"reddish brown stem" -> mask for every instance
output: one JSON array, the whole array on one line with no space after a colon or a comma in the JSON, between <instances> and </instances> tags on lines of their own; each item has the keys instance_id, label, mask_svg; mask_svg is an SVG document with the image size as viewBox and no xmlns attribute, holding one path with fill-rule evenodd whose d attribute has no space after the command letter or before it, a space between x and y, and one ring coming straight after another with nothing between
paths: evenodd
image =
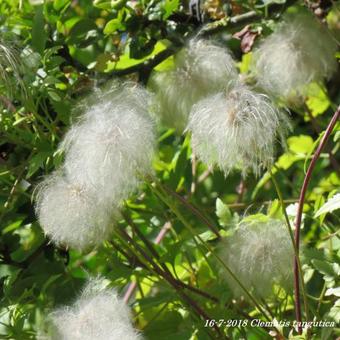
<instances>
[{"instance_id":1,"label":"reddish brown stem","mask_svg":"<svg viewBox=\"0 0 340 340\"><path fill-rule=\"evenodd\" d=\"M197 314L201 319L206 320L210 318L202 308L197 304L195 300L194 300L182 290L180 285L178 285L177 280L170 274L162 270L144 250L141 246L130 237L122 228L119 232L128 242L132 244L135 248L144 258L152 267L155 272L166 281L173 287L175 288L178 293L186 302ZM217 325L212 326L219 336L219 339L229 338L223 334Z\"/></svg>"},{"instance_id":2,"label":"reddish brown stem","mask_svg":"<svg viewBox=\"0 0 340 340\"><path fill-rule=\"evenodd\" d=\"M306 173L302 187L300 193L298 205L298 209L295 224L295 242L297 253L299 252L300 234L301 225L303 208L308 185L311 179L313 171L317 161L331 134L339 117L340 113L340 106L339 106L333 116L313 156ZM300 288L298 264L297 258L295 258L294 263L294 284L295 306L296 319L298 323L298 333L302 335L301 318Z\"/></svg>"},{"instance_id":3,"label":"reddish brown stem","mask_svg":"<svg viewBox=\"0 0 340 340\"><path fill-rule=\"evenodd\" d=\"M166 222L157 236L154 242L156 244L160 244L160 243L165 236L167 232L171 227L171 226L170 222ZM127 304L137 286L136 282L130 282L130 283L124 296L124 302ZM132 223L130 220L130 224ZM157 253L157 257L158 259L158 255Z\"/></svg>"},{"instance_id":4,"label":"reddish brown stem","mask_svg":"<svg viewBox=\"0 0 340 340\"><path fill-rule=\"evenodd\" d=\"M221 238L221 236L217 227L212 224L208 219L208 218L203 215L193 204L188 201L183 197L168 187L163 184L158 184L168 193L174 197L178 200L187 208L197 216L202 222L206 224L209 229L218 237L216 238Z\"/></svg>"}]
</instances>

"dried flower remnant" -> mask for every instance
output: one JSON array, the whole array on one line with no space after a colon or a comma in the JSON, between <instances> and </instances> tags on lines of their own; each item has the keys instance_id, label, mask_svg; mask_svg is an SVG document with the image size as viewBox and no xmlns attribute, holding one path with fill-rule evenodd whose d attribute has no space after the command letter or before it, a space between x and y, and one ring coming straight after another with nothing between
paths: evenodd
<instances>
[{"instance_id":1,"label":"dried flower remnant","mask_svg":"<svg viewBox=\"0 0 340 340\"><path fill-rule=\"evenodd\" d=\"M299 95L303 97L307 85L314 81L319 82L329 78L337 70L337 63L335 57L335 53L337 49L337 44L326 27L319 22L309 13L302 12L294 15L287 15L284 20L278 27L275 32L265 39L258 49L254 54L254 61L253 68L259 85L269 93L290 102L295 102Z\"/></svg>"},{"instance_id":2,"label":"dried flower remnant","mask_svg":"<svg viewBox=\"0 0 340 340\"><path fill-rule=\"evenodd\" d=\"M217 165L226 175L234 168L241 169L244 177L249 169L258 175L262 167L269 167L274 159L274 146L277 139L282 139L285 132L289 125L287 117L273 105L268 97L253 91L243 84L238 83L234 85L230 85L230 89L208 97L197 103L193 108L190 114L188 129L192 136L192 148L196 155L207 165Z\"/></svg>"},{"instance_id":3,"label":"dried flower remnant","mask_svg":"<svg viewBox=\"0 0 340 340\"><path fill-rule=\"evenodd\" d=\"M288 231L284 221L269 218L261 215L262 216L250 216L241 221L237 227L233 235L224 240L220 250L222 258L244 286L251 292L257 296L264 298L270 296L273 292L274 285L278 285L288 290L292 288L289 282L292 282L293 272L292 265L294 257L294 251ZM225 278L233 292L235 296L240 296L244 293L235 282L232 277L228 275L223 271Z\"/></svg>"},{"instance_id":4,"label":"dried flower remnant","mask_svg":"<svg viewBox=\"0 0 340 340\"><path fill-rule=\"evenodd\" d=\"M192 107L196 102L210 94L223 90L229 81L237 78L237 73L235 63L228 50L209 41L205 40L191 40L189 45L177 54L175 61L175 69L164 72L155 72L152 76L150 83L152 88L156 94L156 110L165 125L176 128L177 132L182 132L186 127L189 114Z\"/></svg>"},{"instance_id":5,"label":"dried flower remnant","mask_svg":"<svg viewBox=\"0 0 340 340\"><path fill-rule=\"evenodd\" d=\"M138 87L127 84L113 88L107 92L98 92L91 101L84 104L85 113L80 121L67 133L61 146L66 152L64 167L68 177L74 182L87 187L100 193L103 198L117 205L119 201L126 198L135 190L139 183L139 177L152 172L152 161L155 145L154 124L148 113L149 96L145 90Z\"/></svg>"},{"instance_id":6,"label":"dried flower remnant","mask_svg":"<svg viewBox=\"0 0 340 340\"><path fill-rule=\"evenodd\" d=\"M94 193L83 187L69 181L66 177L61 174L53 174L42 182L38 188L36 207L36 211L39 222L47 236L49 236L55 244L69 246L81 250L85 250L91 247L94 247L108 238L112 231L112 218L117 213L112 206L109 206Z\"/></svg>"},{"instance_id":7,"label":"dried flower remnant","mask_svg":"<svg viewBox=\"0 0 340 340\"><path fill-rule=\"evenodd\" d=\"M98 279L89 283L81 295L72 306L60 308L51 313L50 317L52 325L52 334L49 340L95 340L99 339L112 340L140 340L141 337L132 325L129 308L119 296L114 289L104 288L99 288L101 284Z\"/></svg>"}]
</instances>

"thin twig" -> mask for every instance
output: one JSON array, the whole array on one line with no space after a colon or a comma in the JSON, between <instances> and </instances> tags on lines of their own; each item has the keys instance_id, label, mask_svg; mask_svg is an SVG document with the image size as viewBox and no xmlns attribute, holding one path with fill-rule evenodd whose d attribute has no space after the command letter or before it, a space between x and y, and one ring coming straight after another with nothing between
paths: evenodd
<instances>
[{"instance_id":1,"label":"thin twig","mask_svg":"<svg viewBox=\"0 0 340 340\"><path fill-rule=\"evenodd\" d=\"M168 199L164 196L167 193L162 192L162 188L159 190L155 187L149 183L149 186L154 192L174 213L182 223L188 230L192 235L194 240L196 236L204 247L210 254L216 258L216 259L223 267L228 273L235 281L247 296L252 301L255 306L263 315L270 322L270 318L261 306L256 300L255 298L246 288L240 281L233 272L224 262L213 250L200 236L196 234L192 227L187 221L184 217L174 205L168 201Z\"/></svg>"},{"instance_id":2,"label":"thin twig","mask_svg":"<svg viewBox=\"0 0 340 340\"><path fill-rule=\"evenodd\" d=\"M166 222L161 229L154 242L156 244L160 244L160 243L165 236L167 232L167 231L171 229L171 224L170 222ZM136 282L130 282L130 283L124 296L124 302L127 303L132 295L137 286ZM151 249L152 254L155 254L154 252L154 248L149 246L151 245L149 243L148 241L147 244L150 251ZM131 226L132 222L131 219L130 218L128 222ZM156 253L156 259L157 258L159 258L158 253Z\"/></svg>"},{"instance_id":3,"label":"thin twig","mask_svg":"<svg viewBox=\"0 0 340 340\"><path fill-rule=\"evenodd\" d=\"M322 129L321 128L317 120L313 115L311 111L308 107L309 106L305 105L305 109L312 124L312 126L315 132L319 134L320 134ZM331 150L327 151L326 152L328 153L330 162L334 169L339 175L340 173L340 166L333 154Z\"/></svg>"},{"instance_id":4,"label":"thin twig","mask_svg":"<svg viewBox=\"0 0 340 340\"><path fill-rule=\"evenodd\" d=\"M331 134L340 115L340 105L335 112L315 152L310 163L306 173L300 193L297 214L295 224L295 244L297 252L297 256L299 254L300 232L302 219L302 215L305 198L308 186L312 177L312 173L317 161ZM299 275L298 260L296 256L294 263L294 283L295 305L296 319L298 323L298 333L302 335L301 318L300 290L299 283Z\"/></svg>"},{"instance_id":5,"label":"thin twig","mask_svg":"<svg viewBox=\"0 0 340 340\"><path fill-rule=\"evenodd\" d=\"M170 285L174 287L179 294L186 302L197 314L201 318L204 320L211 319L202 308L182 290L180 288L175 279L162 270L144 250L140 245L136 242L123 230L119 228L118 232L122 237L126 239L128 243L132 244L134 248L138 251L151 266L150 269L167 281ZM219 336L222 336L221 330L216 325L213 327Z\"/></svg>"},{"instance_id":6,"label":"thin twig","mask_svg":"<svg viewBox=\"0 0 340 340\"><path fill-rule=\"evenodd\" d=\"M158 183L162 188L164 190L168 193L170 194L178 200L186 207L196 215L202 222L206 224L211 231L219 238L221 238L218 228L209 221L208 218L203 215L193 204L189 202L183 197L168 187L163 184L159 183Z\"/></svg>"}]
</instances>

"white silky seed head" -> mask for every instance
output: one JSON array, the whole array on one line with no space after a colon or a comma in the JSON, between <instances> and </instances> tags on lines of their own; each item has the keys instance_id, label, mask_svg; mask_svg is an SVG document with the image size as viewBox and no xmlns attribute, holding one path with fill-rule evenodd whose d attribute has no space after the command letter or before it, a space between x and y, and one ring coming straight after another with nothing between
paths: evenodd
<instances>
[{"instance_id":1,"label":"white silky seed head","mask_svg":"<svg viewBox=\"0 0 340 340\"><path fill-rule=\"evenodd\" d=\"M311 82L315 81L319 82L329 78L337 69L337 63L335 57L335 53L337 49L336 41L332 37L330 32L309 13L299 13L299 14L287 16L282 24L278 26L275 32L265 39L258 49L254 53L254 60L253 69L258 80L258 84L269 93L278 97L294 102L298 96L303 96L307 85Z\"/></svg>"},{"instance_id":2,"label":"white silky seed head","mask_svg":"<svg viewBox=\"0 0 340 340\"><path fill-rule=\"evenodd\" d=\"M91 281L81 295L72 306L61 308L51 313L50 317L54 330L51 340L139 340L143 339L133 327L130 316L130 310L114 289L98 289L96 281L93 285Z\"/></svg>"},{"instance_id":3,"label":"white silky seed head","mask_svg":"<svg viewBox=\"0 0 340 340\"><path fill-rule=\"evenodd\" d=\"M279 285L285 289L290 291L293 272L292 267L293 265L294 253L289 234L284 222L280 220L270 219L265 220L251 221L242 221L232 236L224 240L220 252L221 257L227 265L249 292L264 298L272 295L274 285ZM247 297L244 292L230 275L221 270L222 274L227 281L235 296L242 296Z\"/></svg>"},{"instance_id":4,"label":"white silky seed head","mask_svg":"<svg viewBox=\"0 0 340 340\"><path fill-rule=\"evenodd\" d=\"M237 78L237 73L235 63L228 50L209 41L205 40L192 40L187 47L182 50L176 57L174 70L163 72L156 72L152 75L150 83L152 88L156 93L155 99L157 104L155 109L165 125L176 128L177 132L182 132L185 128L192 105L209 94L219 92L227 85L230 80Z\"/></svg>"},{"instance_id":5,"label":"white silky seed head","mask_svg":"<svg viewBox=\"0 0 340 340\"><path fill-rule=\"evenodd\" d=\"M94 98L95 102L86 107L85 113L82 119L70 129L60 147L66 151L64 167L68 177L74 182L98 192L103 198L116 204L127 197L135 190L139 183L139 176L143 176L152 172L152 161L155 145L154 124L148 113L149 96L146 91L136 86L126 85L115 88L111 91L97 94Z\"/></svg>"},{"instance_id":6,"label":"white silky seed head","mask_svg":"<svg viewBox=\"0 0 340 340\"><path fill-rule=\"evenodd\" d=\"M270 166L274 159L274 145L277 137L284 133L289 124L286 117L271 102L267 96L254 92L244 85L238 84L229 90L210 96L194 105L190 114L188 128L192 136L192 147L195 154L207 165L216 165L227 175L234 167L242 170L244 176L248 170L253 170L254 174L259 174L261 168Z\"/></svg>"},{"instance_id":7,"label":"white silky seed head","mask_svg":"<svg viewBox=\"0 0 340 340\"><path fill-rule=\"evenodd\" d=\"M99 244L109 237L112 231L114 214L118 214L114 207L110 206L92 191L71 182L65 176L58 174L53 174L42 182L38 188L37 198L35 207L39 222L45 233L55 244L67 246L81 250L86 250Z\"/></svg>"}]
</instances>

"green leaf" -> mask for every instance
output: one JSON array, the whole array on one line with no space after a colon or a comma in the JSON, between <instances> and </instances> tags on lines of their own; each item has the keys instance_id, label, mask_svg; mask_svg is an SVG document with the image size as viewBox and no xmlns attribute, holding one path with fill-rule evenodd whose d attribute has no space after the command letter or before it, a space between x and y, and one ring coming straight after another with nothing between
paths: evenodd
<instances>
[{"instance_id":1,"label":"green leaf","mask_svg":"<svg viewBox=\"0 0 340 340\"><path fill-rule=\"evenodd\" d=\"M127 10L123 9L119 11L117 17L109 21L108 22L105 27L103 32L107 35L114 33L118 30L125 30L126 28L126 26L123 21L124 19L124 15L126 11Z\"/></svg>"},{"instance_id":2,"label":"green leaf","mask_svg":"<svg viewBox=\"0 0 340 340\"><path fill-rule=\"evenodd\" d=\"M32 34L32 45L35 50L40 54L42 55L43 54L47 38L47 35L45 29L45 24L43 12L43 6L38 6L34 8L36 10L33 21Z\"/></svg>"},{"instance_id":3,"label":"green leaf","mask_svg":"<svg viewBox=\"0 0 340 340\"><path fill-rule=\"evenodd\" d=\"M161 52L167 48L168 42L165 40L161 41L158 41L154 47L154 48L151 54L140 59L135 59L130 57L130 53L129 50L119 58L118 62L107 61L107 67L105 71L105 72L109 72L114 70L118 70L125 69L132 66L140 64L145 61Z\"/></svg>"},{"instance_id":4,"label":"green leaf","mask_svg":"<svg viewBox=\"0 0 340 340\"><path fill-rule=\"evenodd\" d=\"M98 8L103 9L111 9L111 5L112 1L110 0L94 0L93 5Z\"/></svg>"},{"instance_id":5,"label":"green leaf","mask_svg":"<svg viewBox=\"0 0 340 340\"><path fill-rule=\"evenodd\" d=\"M75 24L70 31L70 34L68 40L67 39L68 44L76 44L83 43L85 39L86 41L86 36L88 36L89 31L96 30L97 30L97 27L94 21L90 19L82 19Z\"/></svg>"},{"instance_id":6,"label":"green leaf","mask_svg":"<svg viewBox=\"0 0 340 340\"><path fill-rule=\"evenodd\" d=\"M304 154L302 155L308 154L312 151L314 147L314 143L313 139L309 136L305 135L301 135L299 136L295 136L288 138L287 142L290 151L296 154Z\"/></svg>"},{"instance_id":7,"label":"green leaf","mask_svg":"<svg viewBox=\"0 0 340 340\"><path fill-rule=\"evenodd\" d=\"M50 151L42 151L32 157L30 162L29 165L27 177L29 178L30 177L38 171L38 169L42 167L47 158L48 157L52 154L51 153Z\"/></svg>"},{"instance_id":8,"label":"green leaf","mask_svg":"<svg viewBox=\"0 0 340 340\"><path fill-rule=\"evenodd\" d=\"M104 34L108 35L114 33L118 30L124 30L126 27L122 22L120 18L117 18L110 20L106 25L104 29Z\"/></svg>"},{"instance_id":9,"label":"green leaf","mask_svg":"<svg viewBox=\"0 0 340 340\"><path fill-rule=\"evenodd\" d=\"M49 90L48 93L49 97L53 100L57 102L61 101L61 98L57 92L52 90Z\"/></svg>"},{"instance_id":10,"label":"green leaf","mask_svg":"<svg viewBox=\"0 0 340 340\"><path fill-rule=\"evenodd\" d=\"M93 4L95 7L103 9L109 9L113 8L114 9L118 9L123 7L127 1L128 0L95 0Z\"/></svg>"},{"instance_id":11,"label":"green leaf","mask_svg":"<svg viewBox=\"0 0 340 340\"><path fill-rule=\"evenodd\" d=\"M73 57L81 63L86 66L90 65L97 57L98 53L94 46L92 45L89 46L85 48L78 48L74 46L70 46L69 48L71 56Z\"/></svg>"},{"instance_id":12,"label":"green leaf","mask_svg":"<svg viewBox=\"0 0 340 340\"><path fill-rule=\"evenodd\" d=\"M273 200L268 208L268 210L267 214L272 218L281 218L282 216L282 212L280 202L278 199L274 199L276 200Z\"/></svg>"},{"instance_id":13,"label":"green leaf","mask_svg":"<svg viewBox=\"0 0 340 340\"><path fill-rule=\"evenodd\" d=\"M252 52L247 53L242 55L242 60L238 65L241 74L242 73L248 73L249 71L252 58Z\"/></svg>"},{"instance_id":14,"label":"green leaf","mask_svg":"<svg viewBox=\"0 0 340 340\"><path fill-rule=\"evenodd\" d=\"M162 20L166 20L172 13L178 9L179 5L179 0L165 0L164 3L163 8L165 12L162 17L164 19Z\"/></svg>"},{"instance_id":15,"label":"green leaf","mask_svg":"<svg viewBox=\"0 0 340 340\"><path fill-rule=\"evenodd\" d=\"M216 208L215 212L218 218L219 223L220 225L225 227L229 225L231 223L232 219L232 214L228 206L219 198L217 198L215 204Z\"/></svg>"},{"instance_id":16,"label":"green leaf","mask_svg":"<svg viewBox=\"0 0 340 340\"><path fill-rule=\"evenodd\" d=\"M61 10L62 8L71 3L71 0L54 0L53 4L53 8L57 11Z\"/></svg>"},{"instance_id":17,"label":"green leaf","mask_svg":"<svg viewBox=\"0 0 340 340\"><path fill-rule=\"evenodd\" d=\"M340 322L340 299L338 299L330 310L328 315L338 323Z\"/></svg>"},{"instance_id":18,"label":"green leaf","mask_svg":"<svg viewBox=\"0 0 340 340\"><path fill-rule=\"evenodd\" d=\"M23 218L16 220L15 222L11 223L5 227L2 231L2 234L7 234L5 233L11 232L15 230L21 226L23 221Z\"/></svg>"},{"instance_id":19,"label":"green leaf","mask_svg":"<svg viewBox=\"0 0 340 340\"><path fill-rule=\"evenodd\" d=\"M315 217L319 217L320 215L328 213L338 209L340 209L340 193L338 193L331 198L327 200L325 204L315 213Z\"/></svg>"},{"instance_id":20,"label":"green leaf","mask_svg":"<svg viewBox=\"0 0 340 340\"><path fill-rule=\"evenodd\" d=\"M311 112L314 117L324 113L329 107L330 107L331 103L324 89L316 83L312 83L308 88L308 90L307 94L308 98L306 101L307 106Z\"/></svg>"},{"instance_id":21,"label":"green leaf","mask_svg":"<svg viewBox=\"0 0 340 340\"><path fill-rule=\"evenodd\" d=\"M333 295L339 297L340 297L340 287L335 287L337 288L330 288L326 290L325 295L325 296L329 296Z\"/></svg>"},{"instance_id":22,"label":"green leaf","mask_svg":"<svg viewBox=\"0 0 340 340\"><path fill-rule=\"evenodd\" d=\"M171 163L171 169L169 175L169 184L172 188L176 190L180 185L185 174L185 171L189 164L188 160L190 159L190 154L189 139L187 136L186 138L182 145L180 150L176 153Z\"/></svg>"},{"instance_id":23,"label":"green leaf","mask_svg":"<svg viewBox=\"0 0 340 340\"><path fill-rule=\"evenodd\" d=\"M336 277L340 274L339 265L335 263L331 263L327 261L322 261L314 259L314 260L311 261L315 268L322 274L330 278L334 278Z\"/></svg>"}]
</instances>

